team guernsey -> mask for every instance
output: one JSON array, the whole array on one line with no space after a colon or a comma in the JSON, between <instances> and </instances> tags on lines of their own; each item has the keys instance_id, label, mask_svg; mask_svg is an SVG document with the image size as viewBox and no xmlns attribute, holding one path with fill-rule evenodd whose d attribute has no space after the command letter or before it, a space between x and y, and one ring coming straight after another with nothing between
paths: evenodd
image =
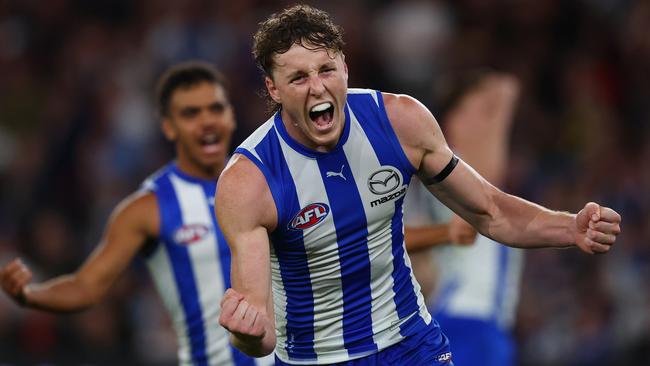
<instances>
[{"instance_id":1,"label":"team guernsey","mask_svg":"<svg viewBox=\"0 0 650 366\"><path fill-rule=\"evenodd\" d=\"M218 325L220 302L225 291L230 285L230 251L217 224L213 209L216 182L192 177L181 172L174 163L170 163L144 182L143 188L155 194L159 205L160 225L160 235L156 244L145 252L146 264L162 299L171 316L178 340L179 348L178 358L180 365L255 365L254 360L244 355L229 344L229 338L225 329Z\"/></svg>"},{"instance_id":2,"label":"team guernsey","mask_svg":"<svg viewBox=\"0 0 650 366\"><path fill-rule=\"evenodd\" d=\"M277 208L278 222L276 230L270 235L272 283L277 338L276 355L282 362L293 364L326 364L347 361L373 354L399 342L406 337L433 326L440 332L427 310L419 287L412 273L409 259L404 246L402 211L403 198L415 169L408 160L387 117L380 92L349 88L345 110L345 125L337 146L328 153L318 152L304 147L289 136L278 111L235 150L251 159L265 176Z\"/></svg>"}]
</instances>

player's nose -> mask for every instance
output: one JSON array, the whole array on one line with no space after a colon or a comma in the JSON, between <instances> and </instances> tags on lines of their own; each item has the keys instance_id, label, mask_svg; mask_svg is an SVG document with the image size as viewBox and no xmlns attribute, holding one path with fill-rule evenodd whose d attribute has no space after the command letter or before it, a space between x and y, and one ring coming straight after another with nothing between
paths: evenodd
<instances>
[{"instance_id":1,"label":"player's nose","mask_svg":"<svg viewBox=\"0 0 650 366\"><path fill-rule=\"evenodd\" d=\"M315 75L316 76L310 76L309 81L310 90L310 94L314 95L315 96L319 96L323 94L325 90L325 86L324 86L323 82L319 76Z\"/></svg>"}]
</instances>

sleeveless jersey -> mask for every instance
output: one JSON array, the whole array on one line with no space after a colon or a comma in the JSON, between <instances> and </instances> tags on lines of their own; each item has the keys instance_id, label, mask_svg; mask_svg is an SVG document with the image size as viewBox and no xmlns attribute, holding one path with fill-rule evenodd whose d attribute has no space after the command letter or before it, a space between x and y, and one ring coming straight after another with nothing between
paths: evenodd
<instances>
[{"instance_id":1,"label":"sleeveless jersey","mask_svg":"<svg viewBox=\"0 0 650 366\"><path fill-rule=\"evenodd\" d=\"M277 341L275 352L281 361L293 364L320 364L340 362L369 355L401 341L407 332L406 321L416 317L423 328L432 322L411 269L404 245L402 204L404 195L415 169L408 160L387 117L380 92L350 88L345 109L345 124L338 144L332 151L325 153L308 149L290 137L278 112L252 134L236 151L252 160L265 176L277 209L278 219L277 228L271 235L271 270Z\"/></svg>"},{"instance_id":2,"label":"sleeveless jersey","mask_svg":"<svg viewBox=\"0 0 650 366\"><path fill-rule=\"evenodd\" d=\"M216 181L200 179L186 175L178 169L174 163L170 163L145 181L142 188L154 193L158 201L160 220L160 235L154 248L147 248L145 255L146 264L161 297L172 319L179 345L178 357L181 365L255 365L254 360L244 355L230 345L227 331L218 324L220 302L225 291L230 285L230 251L216 222L213 208Z\"/></svg>"},{"instance_id":3,"label":"sleeveless jersey","mask_svg":"<svg viewBox=\"0 0 650 366\"><path fill-rule=\"evenodd\" d=\"M479 234L475 242L471 246L445 248L441 251L438 262L441 269L441 286L433 312L443 314L449 317L456 317L477 319L493 323L503 330L510 330L514 322L519 294L519 286L523 261L523 254L522 249L510 248Z\"/></svg>"}]
</instances>

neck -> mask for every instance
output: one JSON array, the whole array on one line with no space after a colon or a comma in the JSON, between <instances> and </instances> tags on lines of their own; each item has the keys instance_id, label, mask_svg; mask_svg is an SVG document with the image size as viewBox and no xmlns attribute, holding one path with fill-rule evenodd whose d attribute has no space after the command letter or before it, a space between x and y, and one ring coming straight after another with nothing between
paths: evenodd
<instances>
[{"instance_id":1,"label":"neck","mask_svg":"<svg viewBox=\"0 0 650 366\"><path fill-rule=\"evenodd\" d=\"M208 180L216 180L219 176L224 168L225 162L218 164L208 166L204 166L196 164L192 164L185 161L181 159L177 159L176 164L179 170L186 174L195 178L203 179Z\"/></svg>"}]
</instances>

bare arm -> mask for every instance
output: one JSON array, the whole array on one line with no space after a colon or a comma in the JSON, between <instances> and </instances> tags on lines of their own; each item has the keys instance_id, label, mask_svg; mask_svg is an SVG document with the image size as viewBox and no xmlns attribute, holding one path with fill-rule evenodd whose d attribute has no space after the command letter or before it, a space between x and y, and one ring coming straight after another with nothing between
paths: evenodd
<instances>
[{"instance_id":1,"label":"bare arm","mask_svg":"<svg viewBox=\"0 0 650 366\"><path fill-rule=\"evenodd\" d=\"M258 357L270 354L275 347L276 342L272 296L270 292L270 245L268 235L275 227L277 220L276 210L270 190L262 173L252 162L245 157L237 154L233 158L219 179L215 203L217 218L232 252L231 272L232 288L227 290L221 304L222 308L219 323L230 331L232 343L243 352L251 356Z\"/></svg>"},{"instance_id":2,"label":"bare arm","mask_svg":"<svg viewBox=\"0 0 650 366\"><path fill-rule=\"evenodd\" d=\"M29 284L32 276L30 271L19 259L15 259L0 270L0 282L5 293L21 305L50 312L71 312L85 309L99 302L145 242L148 237L157 235L159 222L157 214L157 203L154 195L150 193L144 194L133 194L116 207L106 228L102 241L77 272L60 276L38 284Z\"/></svg>"},{"instance_id":3,"label":"bare arm","mask_svg":"<svg viewBox=\"0 0 650 366\"><path fill-rule=\"evenodd\" d=\"M494 184L501 185L504 179L508 158L509 139L515 105L519 94L519 83L515 77L505 74L490 73L484 76L477 85L467 91L447 115L446 134L450 144L458 154L484 177ZM407 249L415 250L440 244L444 237L439 232L447 232L447 239L441 243L450 242L456 244L471 244L475 241L476 232L472 226L454 213L449 223L433 225L419 228L405 228Z\"/></svg>"},{"instance_id":4,"label":"bare arm","mask_svg":"<svg viewBox=\"0 0 650 366\"><path fill-rule=\"evenodd\" d=\"M502 192L487 181L468 165L461 160L458 164L442 182L428 185L428 189L442 202L479 230L484 235L508 245L530 248L537 247L562 247L576 245L587 253L606 252L614 242L616 236L620 231L620 216L612 210L590 202L577 215L549 210L538 205L514 196ZM423 182L429 182L440 173L449 162L453 155L446 142L435 119L423 105L410 97L385 94L384 99L388 116L410 161L418 170L418 175Z\"/></svg>"},{"instance_id":5,"label":"bare arm","mask_svg":"<svg viewBox=\"0 0 650 366\"><path fill-rule=\"evenodd\" d=\"M435 225L430 225L418 227L405 227L405 241L407 250L412 253L424 250L436 245L446 244L450 242L449 229L449 224L433 224Z\"/></svg>"},{"instance_id":6,"label":"bare arm","mask_svg":"<svg viewBox=\"0 0 650 366\"><path fill-rule=\"evenodd\" d=\"M409 253L416 253L437 246L451 243L455 244L464 245L472 244L476 235L476 231L473 227L458 216L454 215L449 223L435 224L417 227L405 227L405 240L406 248Z\"/></svg>"}]
</instances>

